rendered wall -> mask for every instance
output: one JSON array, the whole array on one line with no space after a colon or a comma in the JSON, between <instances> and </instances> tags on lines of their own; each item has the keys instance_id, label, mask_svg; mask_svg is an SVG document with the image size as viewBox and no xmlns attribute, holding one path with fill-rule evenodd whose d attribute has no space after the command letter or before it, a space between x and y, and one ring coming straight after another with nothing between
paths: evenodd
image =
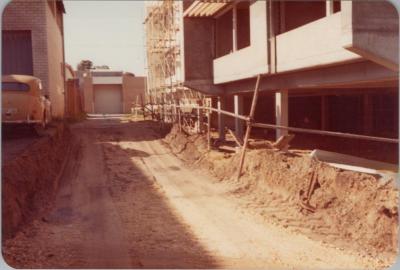
<instances>
[{"instance_id":1,"label":"rendered wall","mask_svg":"<svg viewBox=\"0 0 400 270\"><path fill-rule=\"evenodd\" d=\"M63 39L61 30L57 24L56 19L51 10L48 4L46 2L46 18L47 22L46 26L47 32L47 48L49 72L48 75L48 85L49 89L50 99L52 103L52 111L53 117L62 118L64 117L65 97L64 63L63 52ZM56 16L62 16L62 13L60 11L56 11Z\"/></svg>"},{"instance_id":2,"label":"rendered wall","mask_svg":"<svg viewBox=\"0 0 400 270\"><path fill-rule=\"evenodd\" d=\"M341 40L342 36L341 27L341 11L307 24L279 35L276 37L277 57L277 72L282 72L333 64L341 62L357 60L362 57L343 48Z\"/></svg>"},{"instance_id":3,"label":"rendered wall","mask_svg":"<svg viewBox=\"0 0 400 270\"><path fill-rule=\"evenodd\" d=\"M398 70L399 48L398 40L399 38L399 18L395 7L387 1L342 1L342 10L343 14L342 21L342 30L343 34L342 41L342 45L349 50L354 52L362 56L367 59L385 66L393 70Z\"/></svg>"}]
</instances>

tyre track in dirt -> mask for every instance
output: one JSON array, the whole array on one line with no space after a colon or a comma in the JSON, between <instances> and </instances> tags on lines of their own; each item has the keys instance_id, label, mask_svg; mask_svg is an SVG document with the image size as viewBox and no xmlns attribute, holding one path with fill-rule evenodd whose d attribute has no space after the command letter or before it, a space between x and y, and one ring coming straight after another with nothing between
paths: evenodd
<instances>
[{"instance_id":1,"label":"tyre track in dirt","mask_svg":"<svg viewBox=\"0 0 400 270\"><path fill-rule=\"evenodd\" d=\"M335 248L325 246L321 243L309 239L301 235L296 235L278 227L266 224L260 224L250 216L239 213L237 205L228 199L227 193L228 188L205 177L199 172L187 169L184 164L161 144L159 140L144 140L135 142L134 147L148 153L149 157L141 157L144 163L164 191L171 206L176 210L198 238L201 243L214 257L221 267L237 267L242 268L255 267L308 269L312 268L323 269L331 268L340 269L369 268L379 267L378 263L343 251ZM144 136L138 132L134 132L135 136Z\"/></svg>"}]
</instances>

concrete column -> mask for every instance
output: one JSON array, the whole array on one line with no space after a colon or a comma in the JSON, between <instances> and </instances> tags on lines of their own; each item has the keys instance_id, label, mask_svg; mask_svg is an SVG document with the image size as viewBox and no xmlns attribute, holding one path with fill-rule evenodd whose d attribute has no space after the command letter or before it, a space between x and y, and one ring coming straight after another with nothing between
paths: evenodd
<instances>
[{"instance_id":1,"label":"concrete column","mask_svg":"<svg viewBox=\"0 0 400 270\"><path fill-rule=\"evenodd\" d=\"M326 16L332 15L334 12L334 1L332 0L326 0Z\"/></svg>"},{"instance_id":2,"label":"concrete column","mask_svg":"<svg viewBox=\"0 0 400 270\"><path fill-rule=\"evenodd\" d=\"M223 141L225 140L225 115L220 113L218 113L218 127L219 139ZM219 97L218 96L217 107L220 110L225 110L226 108L226 98L223 96Z\"/></svg>"},{"instance_id":3,"label":"concrete column","mask_svg":"<svg viewBox=\"0 0 400 270\"><path fill-rule=\"evenodd\" d=\"M285 24L286 20L285 7L285 3L286 2L282 1L277 2L280 4L280 33L281 33L285 32L286 28L286 22Z\"/></svg>"},{"instance_id":4,"label":"concrete column","mask_svg":"<svg viewBox=\"0 0 400 270\"><path fill-rule=\"evenodd\" d=\"M284 126L288 126L288 90L281 90L275 93L275 106L276 124L279 125ZM286 134L289 132L286 130L278 130L280 129L276 130L276 139L277 139L281 136Z\"/></svg>"},{"instance_id":5,"label":"concrete column","mask_svg":"<svg viewBox=\"0 0 400 270\"><path fill-rule=\"evenodd\" d=\"M235 114L243 114L243 96L235 95L234 96L234 110ZM244 121L237 118L235 118L235 131L236 135L239 139L243 139L243 131Z\"/></svg>"},{"instance_id":6,"label":"concrete column","mask_svg":"<svg viewBox=\"0 0 400 270\"><path fill-rule=\"evenodd\" d=\"M233 8L232 17L232 40L233 42L232 46L233 52L237 51L237 9L236 4Z\"/></svg>"}]
</instances>

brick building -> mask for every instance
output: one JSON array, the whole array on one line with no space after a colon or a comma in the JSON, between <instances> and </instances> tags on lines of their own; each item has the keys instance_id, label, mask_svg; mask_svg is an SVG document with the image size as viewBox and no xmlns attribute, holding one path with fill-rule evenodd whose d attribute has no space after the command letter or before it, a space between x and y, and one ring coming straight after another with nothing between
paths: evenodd
<instances>
[{"instance_id":1,"label":"brick building","mask_svg":"<svg viewBox=\"0 0 400 270\"><path fill-rule=\"evenodd\" d=\"M80 87L83 93L84 105L84 111L87 113L94 113L115 114L130 113L134 102L141 101L144 97L145 85L146 77L137 77L130 73L125 73L121 71L101 70L91 70L80 73L80 78L81 82Z\"/></svg>"},{"instance_id":2,"label":"brick building","mask_svg":"<svg viewBox=\"0 0 400 270\"><path fill-rule=\"evenodd\" d=\"M44 93L48 95L52 103L52 114L54 118L64 118L64 92L65 88L64 49L63 18L65 11L63 1L57 0L40 1L34 0L29 1L19 0L12 0L6 7L3 12L2 23L2 74L26 74L35 76L41 79Z\"/></svg>"}]
</instances>

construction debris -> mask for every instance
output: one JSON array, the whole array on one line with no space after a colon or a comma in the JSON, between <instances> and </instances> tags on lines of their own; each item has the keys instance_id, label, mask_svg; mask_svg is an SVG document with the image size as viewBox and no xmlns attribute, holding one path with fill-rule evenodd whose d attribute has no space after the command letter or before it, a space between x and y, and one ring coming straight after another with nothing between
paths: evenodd
<instances>
[{"instance_id":1,"label":"construction debris","mask_svg":"<svg viewBox=\"0 0 400 270\"><path fill-rule=\"evenodd\" d=\"M289 147L289 143L292 141L295 136L294 134L285 134L280 137L277 141L271 143L271 142L267 140L257 141L250 141L249 144L249 148L252 149L258 149L263 148L274 149L278 151L282 151L282 150L286 151Z\"/></svg>"}]
</instances>

